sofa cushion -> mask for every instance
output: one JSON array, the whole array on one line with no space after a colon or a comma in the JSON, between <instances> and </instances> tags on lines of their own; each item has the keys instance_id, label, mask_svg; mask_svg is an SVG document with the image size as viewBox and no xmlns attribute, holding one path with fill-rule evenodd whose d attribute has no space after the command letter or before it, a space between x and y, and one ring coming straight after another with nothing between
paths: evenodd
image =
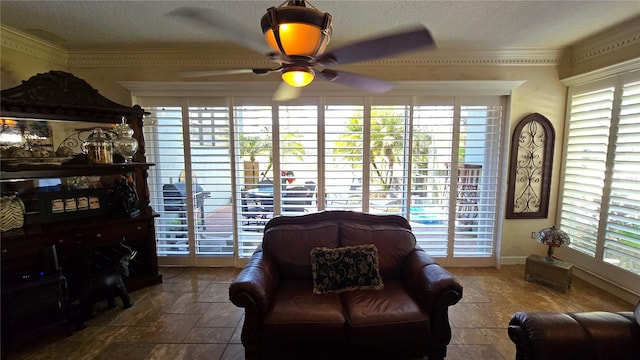
<instances>
[{"instance_id":1,"label":"sofa cushion","mask_svg":"<svg viewBox=\"0 0 640 360\"><path fill-rule=\"evenodd\" d=\"M320 247L312 249L310 253L311 259L313 283L313 292L316 294L323 294L329 292L340 292L359 289L378 290L383 288L383 283L379 271L379 263L377 249L373 244L333 248Z\"/></svg>"},{"instance_id":2,"label":"sofa cushion","mask_svg":"<svg viewBox=\"0 0 640 360\"><path fill-rule=\"evenodd\" d=\"M400 280L391 279L385 281L385 289L378 291L354 291L341 294L346 309L350 330L352 344L372 346L376 344L385 343L398 345L412 343L428 343L431 336L431 323L429 317L423 311L417 302L413 299Z\"/></svg>"},{"instance_id":3,"label":"sofa cushion","mask_svg":"<svg viewBox=\"0 0 640 360\"><path fill-rule=\"evenodd\" d=\"M280 275L283 279L302 279L311 280L312 275L310 258L309 255L312 249L318 247L338 247L338 239L339 227L336 223L324 222L310 224L298 225L288 224L274 227L267 230L264 235L263 240L263 250L265 255L273 259L279 271Z\"/></svg>"},{"instance_id":4,"label":"sofa cushion","mask_svg":"<svg viewBox=\"0 0 640 360\"><path fill-rule=\"evenodd\" d=\"M411 230L405 228L394 224L367 224L343 222L340 226L340 236L341 246L351 246L365 244L372 244L376 246L379 254L379 258L380 272L383 279L400 277L403 265L407 257L416 248L416 240Z\"/></svg>"},{"instance_id":5,"label":"sofa cushion","mask_svg":"<svg viewBox=\"0 0 640 360\"><path fill-rule=\"evenodd\" d=\"M347 335L345 330L346 318L341 300L338 294L329 294L317 295L313 294L311 281L305 280L286 280L280 282L273 301L273 306L264 319L264 325L266 337L265 342L289 344L296 342L320 342L324 344L333 344L346 343Z\"/></svg>"}]
</instances>

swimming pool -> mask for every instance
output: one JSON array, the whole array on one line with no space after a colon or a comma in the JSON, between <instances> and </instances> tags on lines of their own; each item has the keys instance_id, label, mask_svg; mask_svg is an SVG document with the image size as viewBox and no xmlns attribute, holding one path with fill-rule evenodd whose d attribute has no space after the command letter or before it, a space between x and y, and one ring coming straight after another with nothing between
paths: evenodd
<instances>
[{"instance_id":1,"label":"swimming pool","mask_svg":"<svg viewBox=\"0 0 640 360\"><path fill-rule=\"evenodd\" d=\"M444 212L440 213L436 213L433 208L429 209L423 208L410 208L410 218L412 222L428 225L442 224L442 220Z\"/></svg>"}]
</instances>

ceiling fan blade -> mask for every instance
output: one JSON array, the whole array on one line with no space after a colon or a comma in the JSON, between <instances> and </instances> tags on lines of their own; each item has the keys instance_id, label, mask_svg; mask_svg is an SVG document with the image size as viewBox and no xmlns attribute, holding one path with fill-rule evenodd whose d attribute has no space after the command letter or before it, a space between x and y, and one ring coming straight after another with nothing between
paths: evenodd
<instances>
[{"instance_id":1,"label":"ceiling fan blade","mask_svg":"<svg viewBox=\"0 0 640 360\"><path fill-rule=\"evenodd\" d=\"M246 74L252 73L258 75L266 75L272 72L278 71L282 68L271 69L273 68L256 68L252 69L229 69L215 70L201 71L185 72L181 73L182 77L186 78L201 77L218 76L223 75Z\"/></svg>"},{"instance_id":2,"label":"ceiling fan blade","mask_svg":"<svg viewBox=\"0 0 640 360\"><path fill-rule=\"evenodd\" d=\"M362 75L352 73L348 72L326 69L319 73L324 79L343 85L356 88L375 93L383 93L388 91L395 87L395 84L391 82Z\"/></svg>"},{"instance_id":3,"label":"ceiling fan blade","mask_svg":"<svg viewBox=\"0 0 640 360\"><path fill-rule=\"evenodd\" d=\"M200 29L209 33L216 30L223 34L226 39L247 47L262 54L264 54L272 52L262 37L257 32L251 31L244 25L233 20L228 16L210 9L186 6L178 8L165 15L180 21L185 21L200 28Z\"/></svg>"},{"instance_id":4,"label":"ceiling fan blade","mask_svg":"<svg viewBox=\"0 0 640 360\"><path fill-rule=\"evenodd\" d=\"M284 82L282 82L279 86L274 93L273 98L274 101L285 101L295 99L299 97L301 93L302 89L298 87L291 86Z\"/></svg>"},{"instance_id":5,"label":"ceiling fan blade","mask_svg":"<svg viewBox=\"0 0 640 360\"><path fill-rule=\"evenodd\" d=\"M204 71L182 72L181 75L184 78L204 77L224 75L242 74L253 73L252 69L231 69L227 70L216 70Z\"/></svg>"},{"instance_id":6,"label":"ceiling fan blade","mask_svg":"<svg viewBox=\"0 0 640 360\"><path fill-rule=\"evenodd\" d=\"M329 52L321 55L317 58L317 62L326 66L352 63L397 55L406 52L435 47L435 43L428 29L420 24L416 24L404 31L382 36L340 47Z\"/></svg>"}]
</instances>

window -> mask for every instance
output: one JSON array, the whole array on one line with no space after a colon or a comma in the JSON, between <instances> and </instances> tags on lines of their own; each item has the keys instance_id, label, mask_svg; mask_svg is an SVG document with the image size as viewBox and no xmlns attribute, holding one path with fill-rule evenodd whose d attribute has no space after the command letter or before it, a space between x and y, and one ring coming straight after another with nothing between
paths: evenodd
<instances>
[{"instance_id":1,"label":"window","mask_svg":"<svg viewBox=\"0 0 640 360\"><path fill-rule=\"evenodd\" d=\"M561 228L571 236L571 260L596 273L611 272L616 279L623 282L628 280L637 288L640 271L640 194L640 146L637 140L640 136L640 71L626 74L571 88L569 108L569 117L560 218Z\"/></svg>"},{"instance_id":2,"label":"window","mask_svg":"<svg viewBox=\"0 0 640 360\"><path fill-rule=\"evenodd\" d=\"M153 207L158 213L156 233L160 263L167 264L233 262L250 257L261 241L263 227L271 217L335 209L400 215L409 219L420 245L444 264L456 265L489 266L495 264L495 249L499 234L498 210L504 123L504 98L500 96L441 97L413 96L308 96L283 104L273 103L269 97L142 97L138 103L153 114L146 119L145 133L147 157L153 164L149 180ZM176 182L183 169L188 173L180 210L167 206L163 186ZM186 194L206 193L202 201Z\"/></svg>"}]
</instances>

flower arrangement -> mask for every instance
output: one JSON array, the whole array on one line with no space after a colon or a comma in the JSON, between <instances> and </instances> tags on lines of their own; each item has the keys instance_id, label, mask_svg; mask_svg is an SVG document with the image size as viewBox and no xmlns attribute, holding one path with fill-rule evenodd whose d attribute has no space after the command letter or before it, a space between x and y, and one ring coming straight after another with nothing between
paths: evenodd
<instances>
[{"instance_id":1,"label":"flower arrangement","mask_svg":"<svg viewBox=\"0 0 640 360\"><path fill-rule=\"evenodd\" d=\"M285 183L290 184L294 182L295 180L293 171L286 171L282 170L281 173L282 182L283 184Z\"/></svg>"},{"instance_id":2,"label":"flower arrangement","mask_svg":"<svg viewBox=\"0 0 640 360\"><path fill-rule=\"evenodd\" d=\"M547 257L544 258L545 261L550 262L554 262L553 255L553 249L558 247L565 246L570 244L570 239L569 235L565 232L553 226L552 227L543 229L538 232L537 236L537 240L541 243L548 246Z\"/></svg>"}]
</instances>

